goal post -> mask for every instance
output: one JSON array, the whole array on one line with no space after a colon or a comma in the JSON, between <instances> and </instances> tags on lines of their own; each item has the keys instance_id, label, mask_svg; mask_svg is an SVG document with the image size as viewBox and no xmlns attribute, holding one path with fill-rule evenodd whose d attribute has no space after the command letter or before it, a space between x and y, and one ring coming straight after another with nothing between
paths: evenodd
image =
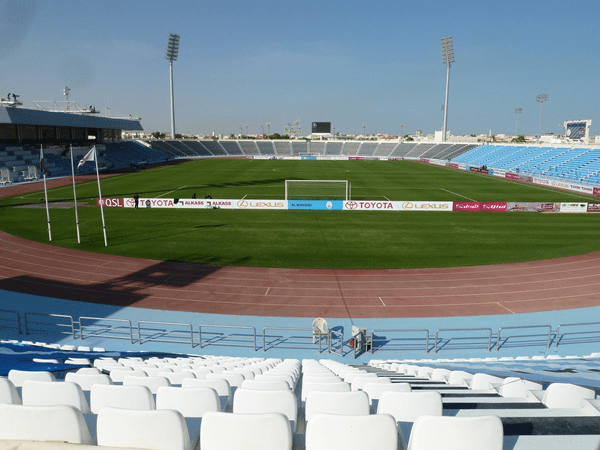
<instances>
[{"instance_id":1,"label":"goal post","mask_svg":"<svg viewBox=\"0 0 600 450\"><path fill-rule=\"evenodd\" d=\"M346 180L285 180L285 200L350 200L351 196L351 184Z\"/></svg>"}]
</instances>

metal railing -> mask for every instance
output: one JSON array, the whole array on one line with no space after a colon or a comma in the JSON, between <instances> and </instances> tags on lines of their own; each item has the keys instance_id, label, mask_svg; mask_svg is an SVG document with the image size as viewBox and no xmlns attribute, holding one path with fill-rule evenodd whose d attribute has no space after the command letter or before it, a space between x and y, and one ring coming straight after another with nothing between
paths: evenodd
<instances>
[{"instance_id":1,"label":"metal railing","mask_svg":"<svg viewBox=\"0 0 600 450\"><path fill-rule=\"evenodd\" d=\"M99 337L106 339L125 339L129 340L130 344L134 343L132 322L127 319L112 319L93 317L79 317L79 323L80 337L82 341L86 338ZM94 323L90 325L84 325L84 321L93 321ZM126 326L120 326L117 324L123 324ZM89 334L85 335L86 330ZM105 325L101 325L104 323L108 323ZM116 323L116 326L111 325Z\"/></svg>"},{"instance_id":2,"label":"metal railing","mask_svg":"<svg viewBox=\"0 0 600 450\"><path fill-rule=\"evenodd\" d=\"M19 311L14 310L0 309L0 323L2 324L2 328L6 329L13 328L12 322L15 322L8 317L3 317L4 313L11 315L16 315L16 327L14 327L18 332L19 334L23 334L22 327L21 316Z\"/></svg>"},{"instance_id":3,"label":"metal railing","mask_svg":"<svg viewBox=\"0 0 600 450\"><path fill-rule=\"evenodd\" d=\"M459 332L470 331L485 331L488 335L487 340L488 342L487 347L487 351L490 352L492 343L492 328L442 328L437 330L436 329L434 348L434 353L437 353L439 348L439 336L440 332L454 332L461 331ZM476 336L460 336L458 337L454 337L455 340L459 340L463 341L470 340L479 340L484 338ZM481 348L480 346L475 348ZM451 340L447 341L450 342Z\"/></svg>"},{"instance_id":4,"label":"metal railing","mask_svg":"<svg viewBox=\"0 0 600 450\"><path fill-rule=\"evenodd\" d=\"M344 333L333 330L329 330L329 342L328 353L337 354L344 357ZM339 345L337 346L338 350L336 352L336 346L334 343L334 338L339 338Z\"/></svg>"},{"instance_id":5,"label":"metal railing","mask_svg":"<svg viewBox=\"0 0 600 450\"><path fill-rule=\"evenodd\" d=\"M56 314L49 314L33 312L27 312L24 314L25 334L29 335L31 331L54 332L60 334L71 335L73 339L76 339L76 330L74 318L70 315ZM32 315L34 317L50 319L68 319L68 323L63 323L56 320L52 320L36 321L31 319Z\"/></svg>"},{"instance_id":6,"label":"metal railing","mask_svg":"<svg viewBox=\"0 0 600 450\"><path fill-rule=\"evenodd\" d=\"M600 322L585 322L581 323L559 324L556 331L556 335L555 348L558 348L559 344L561 340L561 328L570 327L586 327L595 326L599 328L596 332L597 337L595 339L600 341ZM580 334L578 335L588 334L592 333L592 331L575 331L569 334ZM563 333L563 337L568 333Z\"/></svg>"},{"instance_id":7,"label":"metal railing","mask_svg":"<svg viewBox=\"0 0 600 450\"><path fill-rule=\"evenodd\" d=\"M318 353L322 353L322 342L324 338L327 341L329 337L329 333L321 333L310 327L305 328L295 327L263 327L263 352L266 352L268 348L277 346L287 345L287 348L300 349L312 349L318 342ZM274 339L269 343L270 347L267 345L267 330L276 331L302 331L311 333L307 335L297 336L270 336ZM306 340L313 340L309 345L301 343Z\"/></svg>"},{"instance_id":8,"label":"metal railing","mask_svg":"<svg viewBox=\"0 0 600 450\"><path fill-rule=\"evenodd\" d=\"M424 353L429 353L429 338L430 334L428 329L376 329L371 331L371 346L370 353L372 354L376 351L382 350L383 351L397 351L409 349L412 350L417 348L416 345L412 348L410 343L402 347L400 343L402 341L407 341L412 342L424 340ZM424 333L424 337L391 338L377 336L376 333L415 333L417 334ZM397 341L399 343L395 346L392 342Z\"/></svg>"},{"instance_id":9,"label":"metal railing","mask_svg":"<svg viewBox=\"0 0 600 450\"><path fill-rule=\"evenodd\" d=\"M165 342L170 343L185 344L189 343L191 348L194 348L193 331L192 325L188 323L153 321L139 321L137 326L138 330L138 344L141 345L145 339L149 341ZM189 327L189 331L187 330L176 329L168 330L163 327L162 329L157 328L143 327L144 323L146 325L155 325L183 327ZM143 330L151 330L152 334L151 337L143 336Z\"/></svg>"},{"instance_id":10,"label":"metal railing","mask_svg":"<svg viewBox=\"0 0 600 450\"><path fill-rule=\"evenodd\" d=\"M199 347L202 348L209 345L242 347L251 347L256 353L257 349L257 337L256 328L252 326L218 325L219 324L201 324L199 327ZM251 334L232 334L226 335L222 333L211 332L213 336L207 340L203 338L203 328L230 329L251 330ZM248 337L252 339L252 345L246 343ZM205 332L204 334L209 334Z\"/></svg>"},{"instance_id":11,"label":"metal railing","mask_svg":"<svg viewBox=\"0 0 600 450\"><path fill-rule=\"evenodd\" d=\"M431 349L429 329L374 329L360 340L361 347L372 354L379 351L405 351L420 350L437 353L441 350L485 349L489 352L495 344L497 352L504 348L543 345L547 348L557 348L561 345L600 342L600 322L562 323L554 330L550 324L540 324L500 327L495 336L490 328L440 328L435 333L435 341ZM140 320L135 327L130 320L82 316L77 320L71 315L42 313L0 309L0 325L5 329L13 329L21 334L52 333L71 336L73 340L95 338L128 340L132 345L137 338L139 345L149 342L161 342L196 345L193 325L188 323ZM326 334L309 327L268 327L263 327L262 352L275 348L306 349L346 356L347 350L343 331L329 330ZM256 326L201 324L197 329L200 349L209 345L251 348L258 351ZM524 332L535 329L544 330L539 332ZM222 330L239 330L236 332L227 332ZM523 330L515 333L509 330ZM133 331L137 328L136 338ZM276 330L283 333L273 334Z\"/></svg>"},{"instance_id":12,"label":"metal railing","mask_svg":"<svg viewBox=\"0 0 600 450\"><path fill-rule=\"evenodd\" d=\"M501 336L502 330L532 329L547 328L547 333L542 334L547 337L546 342L546 348L550 348L551 344L552 336L552 327L549 325L531 325L529 326L514 326L502 327L498 329L496 345L496 351L500 351L500 347L504 346L510 337L507 337L503 344L501 341ZM519 334L511 337L524 338L531 338L537 336L542 336L541 334L526 334L528 335Z\"/></svg>"}]
</instances>

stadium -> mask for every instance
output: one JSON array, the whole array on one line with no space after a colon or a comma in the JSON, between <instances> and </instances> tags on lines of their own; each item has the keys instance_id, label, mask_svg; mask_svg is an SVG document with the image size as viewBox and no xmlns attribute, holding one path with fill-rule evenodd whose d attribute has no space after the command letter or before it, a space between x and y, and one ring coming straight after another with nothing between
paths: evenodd
<instances>
[{"instance_id":1,"label":"stadium","mask_svg":"<svg viewBox=\"0 0 600 450\"><path fill-rule=\"evenodd\" d=\"M59 110L29 109L14 94L0 100L0 339L0 448L263 449L430 449L445 446L455 449L595 449L600 447L600 368L598 307L600 148L589 137L590 120L565 121L562 141L499 142L447 137L445 113L443 130L434 136L386 139L336 136L327 123L313 123L313 135L176 138L173 120L171 138L133 137L145 131L140 118L111 116L72 104Z\"/></svg>"}]
</instances>

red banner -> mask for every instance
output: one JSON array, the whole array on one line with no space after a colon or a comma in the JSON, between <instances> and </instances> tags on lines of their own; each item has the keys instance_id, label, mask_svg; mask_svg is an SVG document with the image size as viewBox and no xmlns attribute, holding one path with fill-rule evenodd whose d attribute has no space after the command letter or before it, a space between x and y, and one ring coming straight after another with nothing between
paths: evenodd
<instances>
[{"instance_id":1,"label":"red banner","mask_svg":"<svg viewBox=\"0 0 600 450\"><path fill-rule=\"evenodd\" d=\"M505 176L506 178L510 179L519 180L520 176L517 174L510 173L506 173Z\"/></svg>"},{"instance_id":2,"label":"red banner","mask_svg":"<svg viewBox=\"0 0 600 450\"><path fill-rule=\"evenodd\" d=\"M481 211L481 203L479 202L454 202L453 205L453 211Z\"/></svg>"},{"instance_id":3,"label":"red banner","mask_svg":"<svg viewBox=\"0 0 600 450\"><path fill-rule=\"evenodd\" d=\"M482 202L481 205L481 211L494 211L505 212L508 210L508 206L507 202Z\"/></svg>"}]
</instances>

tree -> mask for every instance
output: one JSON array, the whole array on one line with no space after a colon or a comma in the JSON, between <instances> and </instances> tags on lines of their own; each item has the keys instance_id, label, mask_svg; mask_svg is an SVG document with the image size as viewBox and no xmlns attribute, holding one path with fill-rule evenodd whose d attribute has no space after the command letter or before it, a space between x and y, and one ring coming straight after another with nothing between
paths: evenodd
<instances>
[{"instance_id":1,"label":"tree","mask_svg":"<svg viewBox=\"0 0 600 450\"><path fill-rule=\"evenodd\" d=\"M510 141L513 143L524 143L526 142L524 136L522 135L520 135Z\"/></svg>"},{"instance_id":2,"label":"tree","mask_svg":"<svg viewBox=\"0 0 600 450\"><path fill-rule=\"evenodd\" d=\"M156 131L152 133L151 136L156 139L164 139L166 137L166 133Z\"/></svg>"}]
</instances>

